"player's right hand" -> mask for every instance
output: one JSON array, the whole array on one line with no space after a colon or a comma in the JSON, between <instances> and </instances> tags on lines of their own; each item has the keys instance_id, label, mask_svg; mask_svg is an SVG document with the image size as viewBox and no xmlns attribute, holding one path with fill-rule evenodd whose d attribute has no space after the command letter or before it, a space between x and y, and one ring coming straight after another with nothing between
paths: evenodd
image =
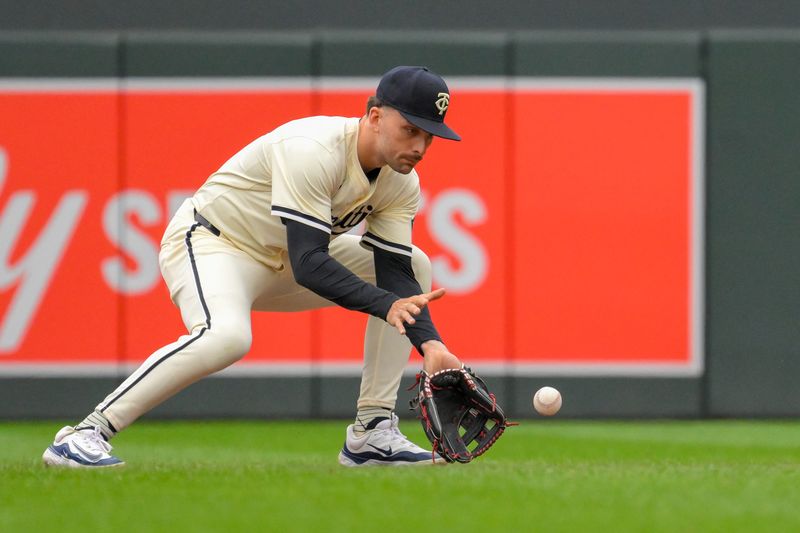
<instances>
[{"instance_id":1,"label":"player's right hand","mask_svg":"<svg viewBox=\"0 0 800 533\"><path fill-rule=\"evenodd\" d=\"M389 324L396 328L401 335L405 335L406 331L405 324L415 324L415 316L420 314L423 308L427 306L429 302L440 298L444 296L446 291L443 287L436 290L422 294L399 299L393 303L387 315L386 320Z\"/></svg>"}]
</instances>

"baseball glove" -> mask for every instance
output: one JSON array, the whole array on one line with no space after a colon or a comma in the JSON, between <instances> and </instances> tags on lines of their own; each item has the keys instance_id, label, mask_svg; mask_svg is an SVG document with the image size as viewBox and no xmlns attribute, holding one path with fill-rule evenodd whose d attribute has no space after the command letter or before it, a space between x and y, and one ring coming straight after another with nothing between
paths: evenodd
<instances>
[{"instance_id":1,"label":"baseball glove","mask_svg":"<svg viewBox=\"0 0 800 533\"><path fill-rule=\"evenodd\" d=\"M448 462L467 463L486 452L512 423L508 422L502 410L497 404L494 394L490 393L483 380L478 377L467 367L462 365L460 369L443 370L430 375L423 371L417 374L417 383L413 386L418 389L418 395L410 402L412 410L416 410L426 435L433 445L433 451L438 453Z\"/></svg>"}]
</instances>

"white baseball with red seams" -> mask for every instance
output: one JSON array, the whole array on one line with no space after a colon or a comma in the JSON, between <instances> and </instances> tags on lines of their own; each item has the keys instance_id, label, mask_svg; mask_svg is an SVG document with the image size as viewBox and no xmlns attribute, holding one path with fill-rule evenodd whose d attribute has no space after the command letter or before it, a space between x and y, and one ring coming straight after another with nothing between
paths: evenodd
<instances>
[{"instance_id":1,"label":"white baseball with red seams","mask_svg":"<svg viewBox=\"0 0 800 533\"><path fill-rule=\"evenodd\" d=\"M551 416L556 414L560 409L562 405L562 398L560 393L557 389L547 386L538 390L533 397L533 406L538 413L545 416Z\"/></svg>"}]
</instances>

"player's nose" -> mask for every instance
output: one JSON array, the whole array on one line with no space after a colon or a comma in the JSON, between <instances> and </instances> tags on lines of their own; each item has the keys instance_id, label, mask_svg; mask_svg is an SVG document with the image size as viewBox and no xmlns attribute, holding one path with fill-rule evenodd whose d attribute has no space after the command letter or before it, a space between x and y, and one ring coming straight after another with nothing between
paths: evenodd
<instances>
[{"instance_id":1,"label":"player's nose","mask_svg":"<svg viewBox=\"0 0 800 533\"><path fill-rule=\"evenodd\" d=\"M432 139L432 135L426 133L423 135L419 135L415 140L414 147L414 151L420 155L420 157L424 156L427 150L431 143Z\"/></svg>"}]
</instances>

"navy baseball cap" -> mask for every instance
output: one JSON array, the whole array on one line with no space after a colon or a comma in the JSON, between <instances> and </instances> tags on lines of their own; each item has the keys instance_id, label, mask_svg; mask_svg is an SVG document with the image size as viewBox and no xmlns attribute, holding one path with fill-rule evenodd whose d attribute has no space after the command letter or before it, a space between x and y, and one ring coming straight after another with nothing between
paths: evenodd
<instances>
[{"instance_id":1,"label":"navy baseball cap","mask_svg":"<svg viewBox=\"0 0 800 533\"><path fill-rule=\"evenodd\" d=\"M418 66L399 66L390 70L383 75L376 90L376 95L382 102L395 109L409 122L432 135L452 140L460 141L461 137L444 123L445 114L449 106L450 97L448 87L441 77L427 68Z\"/></svg>"}]
</instances>

